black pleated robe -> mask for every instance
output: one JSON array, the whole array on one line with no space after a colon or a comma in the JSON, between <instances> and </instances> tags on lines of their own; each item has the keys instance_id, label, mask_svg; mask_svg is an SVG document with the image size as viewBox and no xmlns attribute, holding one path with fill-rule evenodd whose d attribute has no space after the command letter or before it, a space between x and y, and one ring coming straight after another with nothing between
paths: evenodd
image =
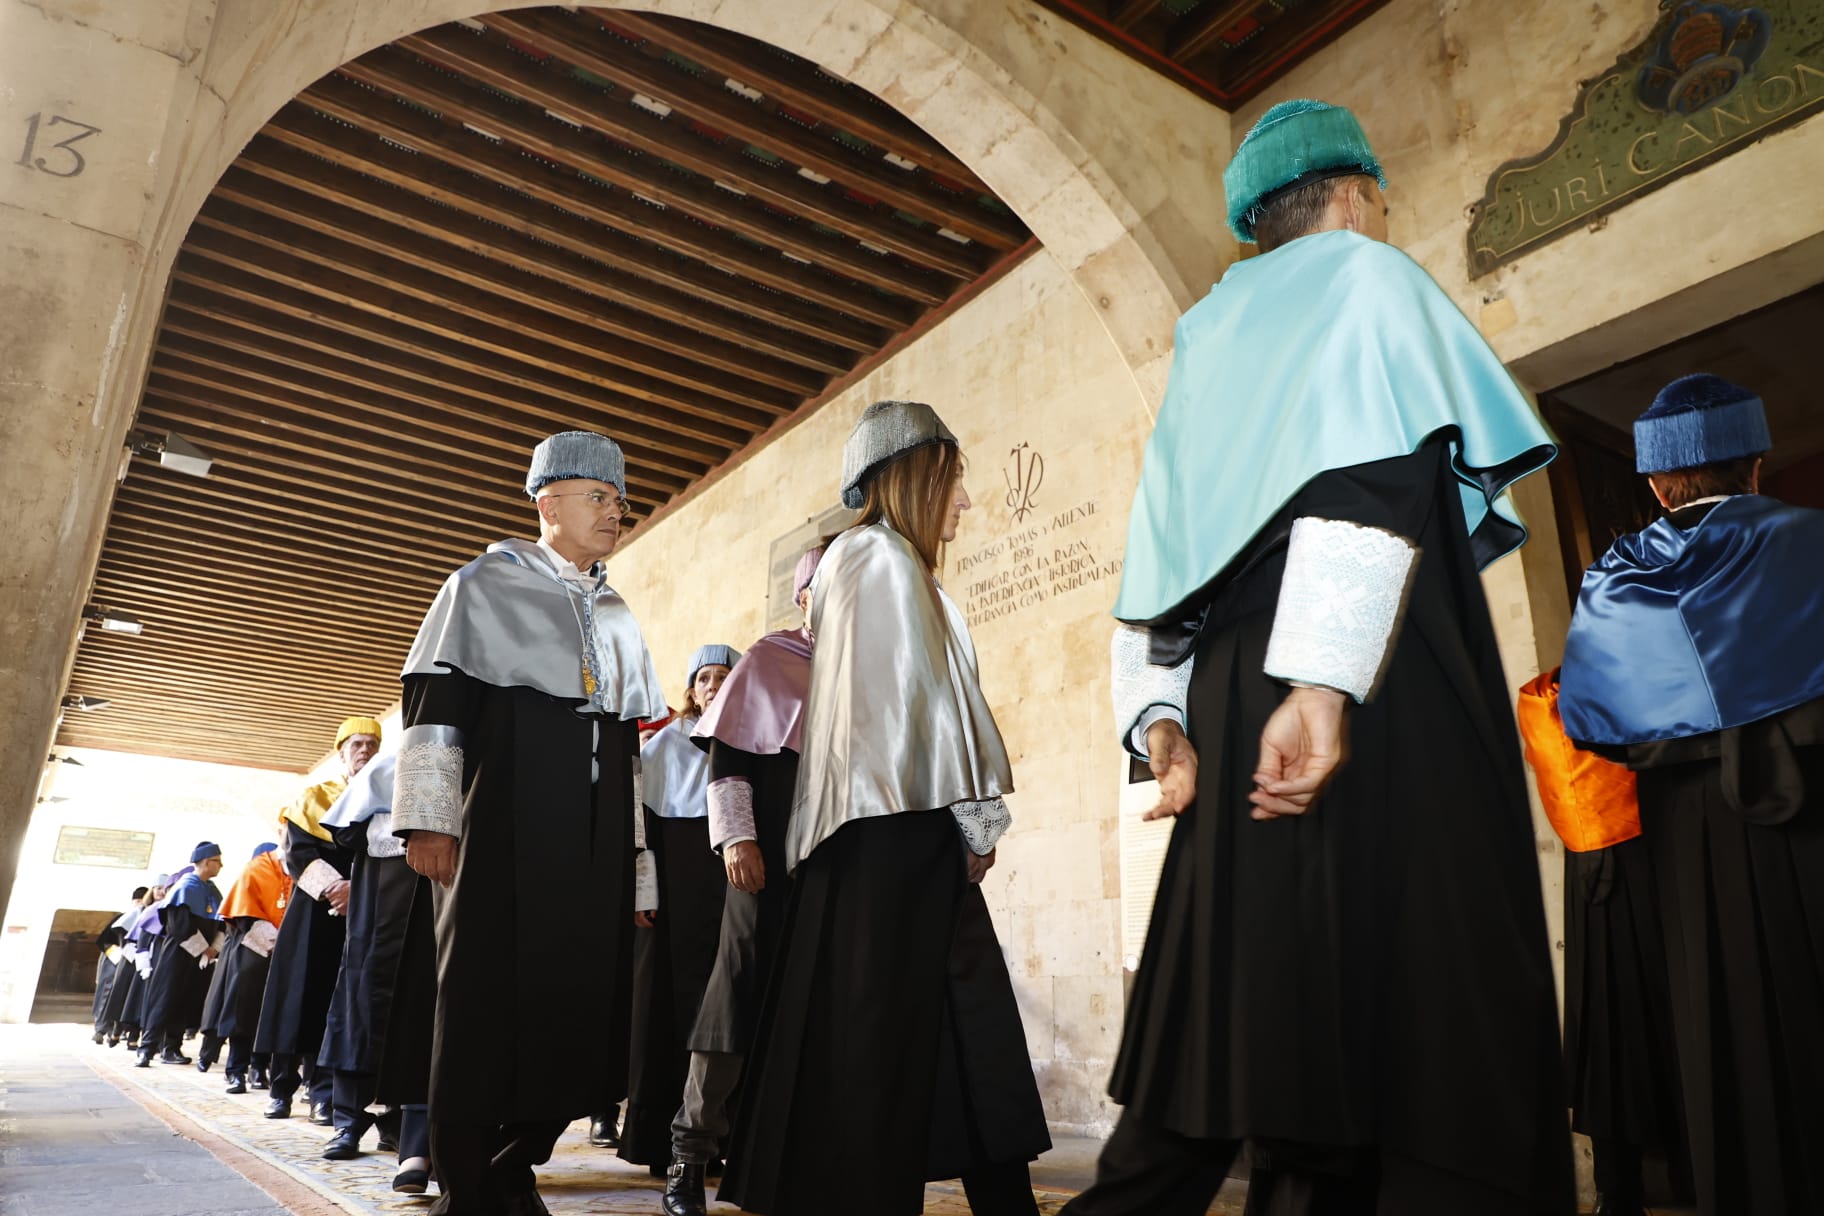
<instances>
[{"instance_id":1,"label":"black pleated robe","mask_svg":"<svg viewBox=\"0 0 1824 1216\"><path fill-rule=\"evenodd\" d=\"M888 815L847 823L816 847L793 875L785 922L748 1069L728 1166L717 1199L769 1216L901 1216L922 1211L925 1181L957 1177L980 1166L1031 1161L1051 1145L1008 971L979 885L967 881L960 833L948 808Z\"/></svg>"},{"instance_id":2,"label":"black pleated robe","mask_svg":"<svg viewBox=\"0 0 1824 1216\"><path fill-rule=\"evenodd\" d=\"M429 881L412 870L403 856L377 858L367 855L369 821L334 830L338 844L352 855L351 887L342 963L327 1014L324 1041L317 1061L321 1067L352 1073L376 1073L388 1048L394 1001L413 903L421 894L428 897ZM400 1041L390 1047L399 1054L418 1050L428 1058L433 1023L428 1017L419 1024L400 1024ZM423 1095L403 1101L423 1102Z\"/></svg>"},{"instance_id":3,"label":"black pleated robe","mask_svg":"<svg viewBox=\"0 0 1824 1216\"><path fill-rule=\"evenodd\" d=\"M652 928L634 928L633 991L628 1105L622 1128L619 1157L637 1165L666 1166L670 1160L670 1126L680 1106L689 1063L688 1037L696 1019L716 956L728 882L722 859L709 847L708 818L664 818L647 810L646 839L656 854L660 906Z\"/></svg>"},{"instance_id":4,"label":"black pleated robe","mask_svg":"<svg viewBox=\"0 0 1824 1216\"><path fill-rule=\"evenodd\" d=\"M288 1054L314 1059L321 1047L327 1013L339 973L346 922L327 905L294 886L270 959L254 1051ZM295 822L285 822L284 863L295 881L315 860L324 860L346 879L352 865L352 855L334 842L313 835Z\"/></svg>"},{"instance_id":5,"label":"black pleated robe","mask_svg":"<svg viewBox=\"0 0 1824 1216\"><path fill-rule=\"evenodd\" d=\"M436 927L435 1022L428 1098L432 1121L486 1125L579 1118L626 1083L632 942L634 762L639 750L636 722L578 716L572 702L521 687L499 687L454 672L403 677L404 725L438 724L458 727L464 738L464 809L455 883L449 888L429 885ZM417 1005L428 969L409 941L396 1002ZM600 727L594 753L600 776L591 786L591 721ZM412 905L415 919L425 902L421 888Z\"/></svg>"},{"instance_id":6,"label":"black pleated robe","mask_svg":"<svg viewBox=\"0 0 1824 1216\"><path fill-rule=\"evenodd\" d=\"M183 949L180 944L199 932L212 942L223 926L216 918L199 916L186 906L175 903L160 910L161 942L145 989L142 1025L148 1030L156 1028L167 1034L179 1034L200 1024L213 969L202 967L200 958Z\"/></svg>"},{"instance_id":7,"label":"black pleated robe","mask_svg":"<svg viewBox=\"0 0 1824 1216\"><path fill-rule=\"evenodd\" d=\"M1381 1170L1383 1178L1417 1178L1417 1210L1476 1212L1476 1216L1572 1212L1574 1199L1555 988L1516 725L1445 442L1436 438L1412 455L1318 475L1277 514L1202 595L1187 725L1199 758L1197 798L1173 827L1109 1093L1151 1123L1189 1137L1250 1141L1256 1157L1282 1169ZM1348 759L1310 813L1260 823L1248 816L1262 728L1287 688L1263 673L1292 522L1303 515L1350 521L1407 536L1421 547L1402 623L1374 698L1347 711Z\"/></svg>"},{"instance_id":8,"label":"black pleated robe","mask_svg":"<svg viewBox=\"0 0 1824 1216\"><path fill-rule=\"evenodd\" d=\"M256 924L265 922L252 916L229 917L227 931L218 962L215 966L203 1012L202 1030L224 1039L257 1035L265 987L270 969L270 957L261 955L243 945L246 934Z\"/></svg>"},{"instance_id":9,"label":"black pleated robe","mask_svg":"<svg viewBox=\"0 0 1824 1216\"><path fill-rule=\"evenodd\" d=\"M1717 733L1627 747L1624 756L1638 774L1643 833L1662 904L1672 1014L1699 1210L1705 1216L1795 1216L1824 1212L1824 938L1824 699L1749 725Z\"/></svg>"},{"instance_id":10,"label":"black pleated robe","mask_svg":"<svg viewBox=\"0 0 1824 1216\"><path fill-rule=\"evenodd\" d=\"M791 810L798 765L797 753L787 750L762 756L747 752L713 738L709 750L709 784L736 776L747 781L752 794L756 839L765 869L765 884L759 892L749 893L727 888L712 971L687 1045L690 1050L747 1055L758 1023L760 1003L775 954L790 887L785 854L785 833Z\"/></svg>"}]
</instances>

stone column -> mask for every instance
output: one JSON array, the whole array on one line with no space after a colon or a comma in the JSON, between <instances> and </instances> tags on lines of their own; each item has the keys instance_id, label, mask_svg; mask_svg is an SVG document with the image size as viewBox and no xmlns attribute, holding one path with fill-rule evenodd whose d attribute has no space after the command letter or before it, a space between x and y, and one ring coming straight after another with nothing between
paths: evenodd
<instances>
[{"instance_id":1,"label":"stone column","mask_svg":"<svg viewBox=\"0 0 1824 1216\"><path fill-rule=\"evenodd\" d=\"M194 70L217 0L0 0L0 250L0 534L7 548L0 564L0 909L6 906L49 746L144 370L162 296L163 262L152 249L178 158L167 150L184 145L201 93Z\"/></svg>"}]
</instances>

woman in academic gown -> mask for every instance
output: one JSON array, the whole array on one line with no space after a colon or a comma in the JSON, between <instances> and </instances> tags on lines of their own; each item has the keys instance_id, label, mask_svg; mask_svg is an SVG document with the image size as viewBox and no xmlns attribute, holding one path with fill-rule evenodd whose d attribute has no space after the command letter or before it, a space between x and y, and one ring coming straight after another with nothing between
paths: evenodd
<instances>
[{"instance_id":1,"label":"woman in academic gown","mask_svg":"<svg viewBox=\"0 0 1824 1216\"><path fill-rule=\"evenodd\" d=\"M862 509L858 522L827 549L812 590L811 631L816 640L797 787L784 858L793 878L786 921L763 1007L720 1199L769 1216L856 1212L900 1216L921 1211L926 1181L960 1176L975 1213L1035 1213L1027 1167L1050 1144L1010 980L979 884L1011 819L1002 796L1012 791L1010 763L979 684L974 649L961 614L935 580L941 544L953 538L960 513L969 506L956 439L927 404L893 401L870 405L844 449L844 505Z\"/></svg>"},{"instance_id":2,"label":"woman in academic gown","mask_svg":"<svg viewBox=\"0 0 1824 1216\"><path fill-rule=\"evenodd\" d=\"M275 843L262 843L222 900L221 915L227 926L221 957L215 969L202 1017L197 1066L206 1071L225 1041L229 1048L225 1068L228 1094L247 1092L250 1066L259 1076L261 1089L268 1060L254 1058L252 1049L259 1022L271 953L293 886L278 857Z\"/></svg>"},{"instance_id":3,"label":"woman in academic gown","mask_svg":"<svg viewBox=\"0 0 1824 1216\"><path fill-rule=\"evenodd\" d=\"M618 1152L621 1158L662 1176L670 1163L671 1122L681 1100L689 1061L687 1041L715 960L727 882L720 860L711 848L708 826L708 761L690 736L741 655L730 646L713 644L699 647L690 660L684 709L643 747L641 754L645 838L655 865L656 883L643 889L636 900L630 1094Z\"/></svg>"}]
</instances>

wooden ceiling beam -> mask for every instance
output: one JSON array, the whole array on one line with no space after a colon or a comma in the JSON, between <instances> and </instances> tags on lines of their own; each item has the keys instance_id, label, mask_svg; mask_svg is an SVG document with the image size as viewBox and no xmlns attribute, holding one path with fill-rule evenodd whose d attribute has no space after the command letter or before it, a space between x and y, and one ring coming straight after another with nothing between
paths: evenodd
<instances>
[{"instance_id":1,"label":"wooden ceiling beam","mask_svg":"<svg viewBox=\"0 0 1824 1216\"><path fill-rule=\"evenodd\" d=\"M663 118L632 102L633 90L618 89L611 93L585 85L570 74L459 27L444 26L407 37L394 45L438 67L518 98L529 105L607 137L638 152L699 174L708 188L731 198L739 197L713 183L732 184L756 201L742 200L752 215L761 201L790 215L812 219L858 242L884 249L927 272L967 281L977 276L991 256L917 227L799 175L794 167L772 164L699 135L682 119ZM445 90L444 99L480 116L478 126L505 120L525 127L523 106L455 97ZM386 47L356 63L398 52ZM661 175L648 171L646 182L649 188ZM586 139L573 142L586 149Z\"/></svg>"},{"instance_id":2,"label":"wooden ceiling beam","mask_svg":"<svg viewBox=\"0 0 1824 1216\"><path fill-rule=\"evenodd\" d=\"M138 552L107 557L97 565L96 588L106 590L108 605L137 611L136 615L152 611L144 605L156 602L196 603L224 608L254 593L260 602L280 606L301 617L319 616L326 619L344 614L358 614L415 632L422 619L422 613L376 593L363 595L332 582L302 586L284 579L275 583L269 570L253 575L213 571L180 560L169 551L147 557Z\"/></svg>"},{"instance_id":3,"label":"wooden ceiling beam","mask_svg":"<svg viewBox=\"0 0 1824 1216\"><path fill-rule=\"evenodd\" d=\"M159 693L181 700L222 702L239 693L247 704L263 701L280 701L285 708L263 715L264 720L278 723L292 721L297 713L315 711L333 715L344 705L374 699L372 690L383 687L376 682L367 689L350 689L347 685L301 682L294 674L254 665L243 675L216 670L176 657L168 659L145 656L133 658L130 669L80 662L74 670L99 683L107 679L120 683L130 680L136 694Z\"/></svg>"},{"instance_id":4,"label":"wooden ceiling beam","mask_svg":"<svg viewBox=\"0 0 1824 1216\"><path fill-rule=\"evenodd\" d=\"M216 621L169 619L162 622L159 634L149 633L134 641L147 643L128 655L85 645L78 664L104 657L126 675L149 663L180 672L193 668L204 678L244 680L252 675L284 687L338 692L350 688L376 689L397 698L397 676L416 631L406 631L392 646L362 650L366 640L354 635L320 634L298 635L286 630L231 633L216 628ZM333 651L339 656L334 664L326 664L315 651ZM286 639L286 649L273 646L274 637ZM310 642L309 650L298 646L300 639Z\"/></svg>"},{"instance_id":5,"label":"wooden ceiling beam","mask_svg":"<svg viewBox=\"0 0 1824 1216\"><path fill-rule=\"evenodd\" d=\"M708 25L624 9L584 8L584 12L633 37L645 39L821 121L828 122L897 155L920 164L975 193L991 193L970 168L909 119L860 88L825 75L808 62L782 52L768 57L750 40Z\"/></svg>"},{"instance_id":6,"label":"wooden ceiling beam","mask_svg":"<svg viewBox=\"0 0 1824 1216\"><path fill-rule=\"evenodd\" d=\"M505 520L515 514L507 504L518 500L529 453L541 436L520 438L510 446L491 438L473 437L454 427L454 434L439 437L434 426L391 409L369 409L363 401L325 409L306 396L195 363L172 351L152 373L168 399L183 403L191 394L191 386L219 394L197 398L207 405L241 416L244 424L234 430L244 438L307 445L325 443L325 431L343 432L352 439L363 433L376 437L354 446L333 446L328 450L366 476L356 479L388 493L399 481L397 462L416 463L426 481L418 492L447 508L449 496L436 485L461 480L467 488L496 487L482 516ZM629 492L631 499L664 502L689 484L686 478L657 473L629 459ZM376 446L390 456L384 463L375 462Z\"/></svg>"},{"instance_id":7,"label":"wooden ceiling beam","mask_svg":"<svg viewBox=\"0 0 1824 1216\"><path fill-rule=\"evenodd\" d=\"M693 220L681 212L657 209L624 190L607 189L549 161L502 145L405 104L378 105L384 98L371 89L334 76L319 81L277 115L264 131L276 139L459 208L468 203L483 216L543 238L544 216L523 220L523 211L497 215L515 203L540 202L555 212L600 226L618 240L592 239L598 255L630 258L644 242L676 256L677 271L693 286L711 294L718 270L738 298L756 284L778 298L773 319L834 340L823 319L832 314L895 330L911 323L926 305L839 276L806 259L794 260L772 247ZM635 268L661 275L663 263L645 258Z\"/></svg>"},{"instance_id":8,"label":"wooden ceiling beam","mask_svg":"<svg viewBox=\"0 0 1824 1216\"><path fill-rule=\"evenodd\" d=\"M381 533L351 534L344 544L336 544L323 530L307 531L267 521L244 523L242 515L225 513L206 491L187 486L177 490L169 482L156 489L144 488L130 477L116 493L124 513L152 531L162 527L179 536L187 535L204 542L213 534L221 545L240 545L257 560L265 551L292 551L323 562L329 570L343 565L367 563L376 568L404 571L437 570L448 573L474 556L457 548L441 546L431 555Z\"/></svg>"},{"instance_id":9,"label":"wooden ceiling beam","mask_svg":"<svg viewBox=\"0 0 1824 1216\"><path fill-rule=\"evenodd\" d=\"M829 134L811 131L797 121L756 105L716 83L702 81L675 66L644 55L591 21L587 23L551 10L524 10L481 17L481 22L506 37L672 107L676 113L837 182L844 183L901 210L1003 253L1024 243L1029 234L1012 214L998 214L981 207L974 198L945 191L916 173L851 149Z\"/></svg>"},{"instance_id":10,"label":"wooden ceiling beam","mask_svg":"<svg viewBox=\"0 0 1824 1216\"><path fill-rule=\"evenodd\" d=\"M632 344L581 334L508 305L491 312L468 304L456 284L441 287L445 304L430 300L438 285L402 269L398 286L387 285L388 267L373 258L354 269L337 269L329 258L286 253L287 234L271 225L241 227L222 217L231 207L213 201L197 218L186 241L183 257L214 262L218 278L244 282L248 276L276 286L307 309L311 298L328 301L355 315L355 328L367 336L388 333L423 347L433 342L452 350L488 352L499 358L551 370L583 382L716 421L763 427L803 398L801 394L738 379L677 357L637 351ZM293 230L292 239L307 244L309 236Z\"/></svg>"},{"instance_id":11,"label":"wooden ceiling beam","mask_svg":"<svg viewBox=\"0 0 1824 1216\"><path fill-rule=\"evenodd\" d=\"M224 765L263 771L277 771L301 775L314 765L323 752L321 748L308 760L301 760L295 747L283 751L241 750L242 742L237 740L237 751L221 751L206 740L174 735L167 741L148 737L100 734L93 730L75 730L67 717L58 737L59 745Z\"/></svg>"},{"instance_id":12,"label":"wooden ceiling beam","mask_svg":"<svg viewBox=\"0 0 1824 1216\"><path fill-rule=\"evenodd\" d=\"M478 517L499 520L512 516L505 504L517 498L528 456L538 438L516 432L483 431L474 423L456 422L441 433L433 422L382 403L375 408L364 401L334 401L328 411L308 392L292 392L277 382L244 376L204 361L193 360L164 343L154 373L170 398L183 400L189 384L221 393L214 403L243 417L254 429L236 429L241 437L275 441L285 437L277 432L296 429L315 442L326 429L377 434L389 450L419 457L444 470L444 479L475 488L498 485L499 493L487 496L487 508ZM690 479L637 471L629 458L630 483L649 487L650 496L662 502L682 490ZM374 466L371 447L359 464L367 482L391 494L401 478ZM449 510L449 494L432 485L403 487ZM264 463L266 453L246 452L239 455ZM284 411L283 418L275 418L270 406Z\"/></svg>"},{"instance_id":13,"label":"wooden ceiling beam","mask_svg":"<svg viewBox=\"0 0 1824 1216\"><path fill-rule=\"evenodd\" d=\"M1166 33L1165 54L1172 60L1182 65L1214 48L1223 34L1232 29L1265 0L1213 0L1210 4L1177 19Z\"/></svg>"},{"instance_id":14,"label":"wooden ceiling beam","mask_svg":"<svg viewBox=\"0 0 1824 1216\"><path fill-rule=\"evenodd\" d=\"M1234 97L1236 106L1242 105L1278 71L1303 43L1315 46L1346 27L1337 23L1355 13L1364 13L1385 0L1320 0L1301 7L1297 17L1287 16L1273 23L1244 45L1233 50L1214 66L1213 73L1223 91Z\"/></svg>"},{"instance_id":15,"label":"wooden ceiling beam","mask_svg":"<svg viewBox=\"0 0 1824 1216\"><path fill-rule=\"evenodd\" d=\"M197 222L371 284L395 301L403 297L489 325L503 325L573 352L688 387L704 385L733 401L754 401L769 387L792 399L816 394L834 373L760 353L716 334L708 314L693 329L586 294L542 276L419 235L332 202L287 191L291 207L273 203L267 195L284 187L248 193L225 181L219 185Z\"/></svg>"},{"instance_id":16,"label":"wooden ceiling beam","mask_svg":"<svg viewBox=\"0 0 1824 1216\"><path fill-rule=\"evenodd\" d=\"M1130 32L1160 7L1161 0L1111 0L1109 21L1120 30Z\"/></svg>"},{"instance_id":17,"label":"wooden ceiling beam","mask_svg":"<svg viewBox=\"0 0 1824 1216\"><path fill-rule=\"evenodd\" d=\"M387 105L391 96L418 103L461 124L487 131L555 164L757 242L765 248L783 251L850 279L931 307L953 292L966 271L948 275L863 249L852 236L821 234L807 224L763 207L758 201L715 185L708 177L669 173L654 160L671 160L673 133L650 130L634 139L575 129L537 109L458 81L392 48L383 48L338 69L342 76L369 86L368 108ZM578 106L559 100L560 113L576 112ZM639 152L640 142L658 147L658 152ZM638 125L628 102L627 124ZM609 125L596 116L595 128Z\"/></svg>"},{"instance_id":18,"label":"wooden ceiling beam","mask_svg":"<svg viewBox=\"0 0 1824 1216\"><path fill-rule=\"evenodd\" d=\"M757 289L750 289L746 308L725 307L714 300L658 283L592 257L594 249L555 248L545 241L502 228L499 223L443 204L259 136L217 185L218 192L234 191L237 202L277 211L302 223L306 216L321 224L320 207L325 200L335 201L344 215L365 217L360 223L344 224L341 231L353 235L375 219L426 239L446 256L452 248L553 281L596 299L619 301L676 324L703 327L743 347L837 375L849 369L861 347L820 340L771 323L763 311L769 299ZM269 193L272 185L291 188L283 193ZM591 234L610 235L595 227Z\"/></svg>"},{"instance_id":19,"label":"wooden ceiling beam","mask_svg":"<svg viewBox=\"0 0 1824 1216\"><path fill-rule=\"evenodd\" d=\"M210 480L257 488L258 496L248 505L259 506L267 497L324 504L348 519L372 517L383 503L397 503L405 517L399 522L445 534L457 529L486 534L526 524L526 520L512 509L511 481L504 479L500 495L476 496L460 470L408 451L390 451L385 467L377 464L375 447L352 446L323 438L320 430L303 430L268 409L266 420L249 420L249 408L230 395L192 384L170 385L163 369L152 374L141 415L202 439L217 456L217 468ZM455 510L450 498L460 488L468 502ZM285 456L260 455L262 445L268 450L282 445Z\"/></svg>"},{"instance_id":20,"label":"wooden ceiling beam","mask_svg":"<svg viewBox=\"0 0 1824 1216\"><path fill-rule=\"evenodd\" d=\"M389 636L377 636L338 627L336 623L275 616L209 614L198 610L189 616L169 615L148 620L157 627L132 640L137 644L152 638L142 649L147 655L172 646L189 646L192 653L215 647L218 665L223 661L257 667L266 662L315 678L314 672L333 673L344 679L373 680L372 671L381 670L396 675L416 633L416 628L397 629ZM83 654L96 653L85 636Z\"/></svg>"},{"instance_id":21,"label":"wooden ceiling beam","mask_svg":"<svg viewBox=\"0 0 1824 1216\"><path fill-rule=\"evenodd\" d=\"M128 574L139 568L167 577L193 570L210 581L243 586L263 580L280 579L313 598L338 594L358 602L377 602L388 598L397 603L429 605L439 585L428 571L415 596L404 589L395 575L346 567L331 568L282 554L270 554L258 561L247 556L160 533L155 535L126 521L121 528L110 527L103 549L104 562L116 554Z\"/></svg>"},{"instance_id":22,"label":"wooden ceiling beam","mask_svg":"<svg viewBox=\"0 0 1824 1216\"><path fill-rule=\"evenodd\" d=\"M278 338L310 331L318 342L324 329L339 335L327 349L367 361L391 349L393 367L430 365L568 400L589 410L649 422L674 402L658 390L646 395L572 376L567 365L519 359L364 312L344 302L298 289L222 261L211 260L192 243L180 254L171 276L175 282L207 291L235 302L208 315L238 323L244 317L287 318L266 331ZM715 410L705 404L714 398L693 395L699 420L690 424L692 432L737 447L760 428L753 409L718 402ZM244 251L248 264L254 264L253 251ZM704 417L724 409L723 417Z\"/></svg>"},{"instance_id":23,"label":"wooden ceiling beam","mask_svg":"<svg viewBox=\"0 0 1824 1216\"><path fill-rule=\"evenodd\" d=\"M598 396L578 415L583 401L566 400L446 368L403 350L381 367L386 349L378 344L352 341L330 329L293 322L289 329L277 314L264 314L178 286L167 309L161 341L198 361L233 360L219 364L262 379L269 364L292 370L280 383L342 385L324 396L373 392L438 410L446 407L472 417L492 417L523 426L538 436L586 425L611 431L631 457L653 469L693 477L723 461L741 433L730 427L717 434L700 435L641 421L637 403L609 400L617 409L605 411Z\"/></svg>"}]
</instances>

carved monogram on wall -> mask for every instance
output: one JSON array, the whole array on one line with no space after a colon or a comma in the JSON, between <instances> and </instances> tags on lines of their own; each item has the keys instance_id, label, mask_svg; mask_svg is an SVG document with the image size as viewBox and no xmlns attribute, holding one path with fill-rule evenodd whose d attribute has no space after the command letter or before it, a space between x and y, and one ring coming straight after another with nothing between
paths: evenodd
<instances>
[{"instance_id":1,"label":"carved monogram on wall","mask_svg":"<svg viewBox=\"0 0 1824 1216\"><path fill-rule=\"evenodd\" d=\"M1509 162L1493 172L1471 221L1468 238L1471 277L1478 277L1694 169L1714 161L1824 107L1824 0L1766 0L1754 8L1693 1L1674 6L1641 45L1624 54L1611 69L1586 84L1552 144L1538 155Z\"/></svg>"}]
</instances>

